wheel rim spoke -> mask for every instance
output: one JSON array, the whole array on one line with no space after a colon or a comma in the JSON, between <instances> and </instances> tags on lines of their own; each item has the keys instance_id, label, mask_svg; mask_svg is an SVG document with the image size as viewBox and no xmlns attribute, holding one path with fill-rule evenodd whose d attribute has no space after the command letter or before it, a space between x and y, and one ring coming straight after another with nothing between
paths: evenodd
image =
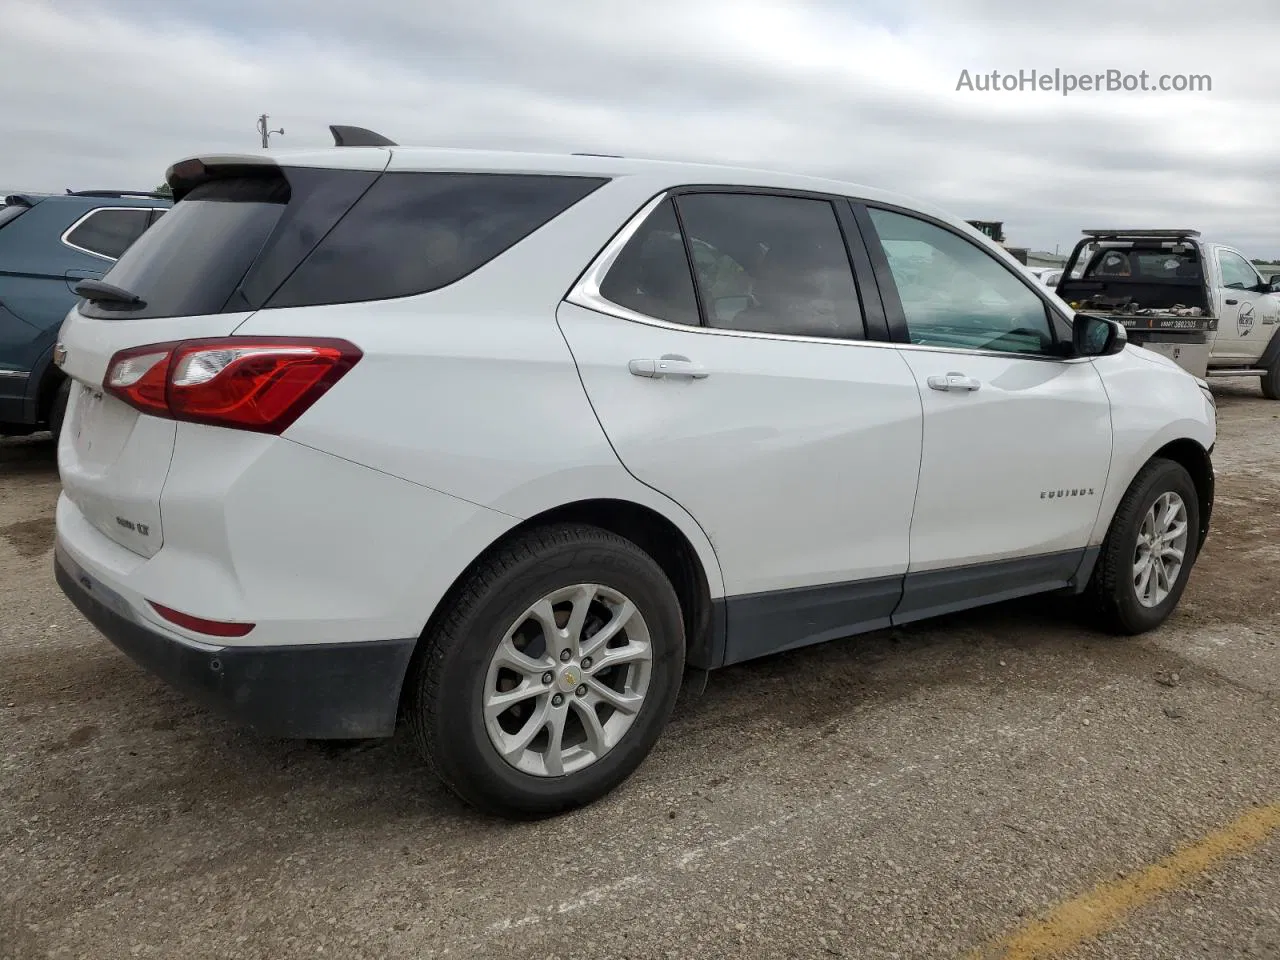
<instances>
[{"instance_id":1,"label":"wheel rim spoke","mask_svg":"<svg viewBox=\"0 0 1280 960\"><path fill-rule=\"evenodd\" d=\"M581 721L586 734L586 747L597 758L604 755L612 746L609 736L597 713L592 704L579 701L574 701L574 708Z\"/></svg>"},{"instance_id":2,"label":"wheel rim spoke","mask_svg":"<svg viewBox=\"0 0 1280 960\"><path fill-rule=\"evenodd\" d=\"M593 602L597 598L598 588L594 585L581 585L575 592L572 598L572 609L565 628L563 632L569 649L574 657L580 656L580 648L583 628Z\"/></svg>"},{"instance_id":3,"label":"wheel rim spoke","mask_svg":"<svg viewBox=\"0 0 1280 960\"><path fill-rule=\"evenodd\" d=\"M641 643L633 641L622 647L610 648L593 664L592 673L597 674L616 665L651 661L652 653L648 643Z\"/></svg>"},{"instance_id":4,"label":"wheel rim spoke","mask_svg":"<svg viewBox=\"0 0 1280 960\"><path fill-rule=\"evenodd\" d=\"M525 752L534 739L538 736L547 725L552 710L549 697L514 736L508 736L504 745L499 747L503 757L509 761Z\"/></svg>"},{"instance_id":5,"label":"wheel rim spoke","mask_svg":"<svg viewBox=\"0 0 1280 960\"><path fill-rule=\"evenodd\" d=\"M602 702L625 714L634 714L638 712L644 701L644 695L632 693L621 693L593 679L589 679L587 683L588 688L593 697L592 704Z\"/></svg>"},{"instance_id":6,"label":"wheel rim spoke","mask_svg":"<svg viewBox=\"0 0 1280 960\"><path fill-rule=\"evenodd\" d=\"M551 776L561 776L565 773L563 740L567 716L567 709L564 705L558 708L552 708L547 727L549 731L549 739L544 761L547 773Z\"/></svg>"},{"instance_id":7,"label":"wheel rim spoke","mask_svg":"<svg viewBox=\"0 0 1280 960\"><path fill-rule=\"evenodd\" d=\"M632 601L626 600L614 613L610 621L587 641L582 648L582 657L593 657L624 630L631 619L636 615L637 611Z\"/></svg>"},{"instance_id":8,"label":"wheel rim spoke","mask_svg":"<svg viewBox=\"0 0 1280 960\"><path fill-rule=\"evenodd\" d=\"M535 659L516 649L512 639L509 634L501 643L494 658L494 665L514 671L526 678L540 677L553 663L550 657L545 656L540 659Z\"/></svg>"},{"instance_id":9,"label":"wheel rim spoke","mask_svg":"<svg viewBox=\"0 0 1280 960\"><path fill-rule=\"evenodd\" d=\"M1151 562L1146 562L1136 584L1136 590L1138 595L1141 599L1150 600L1150 592L1151 582L1153 578L1153 568Z\"/></svg>"},{"instance_id":10,"label":"wheel rim spoke","mask_svg":"<svg viewBox=\"0 0 1280 960\"><path fill-rule=\"evenodd\" d=\"M517 704L528 700L533 697L547 693L547 688L541 683L534 684L526 680L518 687L508 691L490 693L486 698L485 708L487 717L495 717Z\"/></svg>"},{"instance_id":11,"label":"wheel rim spoke","mask_svg":"<svg viewBox=\"0 0 1280 960\"><path fill-rule=\"evenodd\" d=\"M564 638L564 634L557 622L555 611L549 598L544 598L532 607L529 612L529 617L537 621L542 630L546 645L546 652L549 658L554 658Z\"/></svg>"}]
</instances>

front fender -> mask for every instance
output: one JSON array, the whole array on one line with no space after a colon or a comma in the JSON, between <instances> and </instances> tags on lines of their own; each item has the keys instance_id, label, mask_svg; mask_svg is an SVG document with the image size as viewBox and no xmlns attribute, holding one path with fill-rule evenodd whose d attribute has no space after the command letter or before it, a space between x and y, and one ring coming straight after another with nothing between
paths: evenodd
<instances>
[{"instance_id":1,"label":"front fender","mask_svg":"<svg viewBox=\"0 0 1280 960\"><path fill-rule=\"evenodd\" d=\"M1112 430L1112 458L1105 491L1090 539L1090 546L1101 545L1120 501L1138 473L1151 458L1170 444L1192 442L1206 457L1216 442L1216 416L1213 406L1201 391L1195 378L1161 358L1143 356L1143 352L1126 350L1119 354L1095 360L1111 404Z\"/></svg>"}]
</instances>

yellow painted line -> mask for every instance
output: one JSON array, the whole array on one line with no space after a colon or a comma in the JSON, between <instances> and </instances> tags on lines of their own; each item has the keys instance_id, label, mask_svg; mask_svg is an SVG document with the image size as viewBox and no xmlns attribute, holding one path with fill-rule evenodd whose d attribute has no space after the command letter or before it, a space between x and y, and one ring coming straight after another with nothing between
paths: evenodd
<instances>
[{"instance_id":1,"label":"yellow painted line","mask_svg":"<svg viewBox=\"0 0 1280 960\"><path fill-rule=\"evenodd\" d=\"M1280 825L1280 806L1280 802L1250 809L1232 822L1196 841L1180 848L1168 857L1118 880L1101 883L1083 894L1060 904L1049 912L968 955L967 960L1049 960L1063 956L1080 944L1119 925L1133 911L1191 881L1212 868L1223 858L1248 852L1262 844Z\"/></svg>"}]
</instances>

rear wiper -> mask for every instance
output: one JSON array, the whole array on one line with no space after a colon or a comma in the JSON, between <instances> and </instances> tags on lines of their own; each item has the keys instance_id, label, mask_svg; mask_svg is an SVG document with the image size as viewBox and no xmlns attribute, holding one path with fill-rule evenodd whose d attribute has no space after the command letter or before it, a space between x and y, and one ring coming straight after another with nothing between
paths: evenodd
<instances>
[{"instance_id":1,"label":"rear wiper","mask_svg":"<svg viewBox=\"0 0 1280 960\"><path fill-rule=\"evenodd\" d=\"M144 307L146 302L136 295L122 288L98 279L86 279L81 281L72 289L75 293L91 302L117 304L125 306Z\"/></svg>"}]
</instances>

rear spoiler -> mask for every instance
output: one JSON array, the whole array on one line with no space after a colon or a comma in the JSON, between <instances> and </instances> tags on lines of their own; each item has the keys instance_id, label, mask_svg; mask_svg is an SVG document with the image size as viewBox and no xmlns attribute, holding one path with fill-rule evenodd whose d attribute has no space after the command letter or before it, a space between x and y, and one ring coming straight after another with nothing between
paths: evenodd
<instances>
[{"instance_id":1,"label":"rear spoiler","mask_svg":"<svg viewBox=\"0 0 1280 960\"><path fill-rule=\"evenodd\" d=\"M4 197L4 205L9 206L16 206L33 207L36 201L27 195L18 194L10 195Z\"/></svg>"},{"instance_id":2,"label":"rear spoiler","mask_svg":"<svg viewBox=\"0 0 1280 960\"><path fill-rule=\"evenodd\" d=\"M244 176L263 176L278 172L278 166L274 158L264 155L208 155L201 157L192 157L173 164L166 170L165 179L173 192L173 200L175 204L197 186L216 177L211 168L217 168L217 176L239 175Z\"/></svg>"},{"instance_id":3,"label":"rear spoiler","mask_svg":"<svg viewBox=\"0 0 1280 960\"><path fill-rule=\"evenodd\" d=\"M198 185L218 176L269 176L278 170L277 158L264 152L260 154L212 155L192 157L173 164L166 172L165 179L173 192L173 200L175 204ZM345 125L329 125L335 147L391 147L399 144L373 131L360 127ZM218 168L215 175L212 168Z\"/></svg>"}]
</instances>

